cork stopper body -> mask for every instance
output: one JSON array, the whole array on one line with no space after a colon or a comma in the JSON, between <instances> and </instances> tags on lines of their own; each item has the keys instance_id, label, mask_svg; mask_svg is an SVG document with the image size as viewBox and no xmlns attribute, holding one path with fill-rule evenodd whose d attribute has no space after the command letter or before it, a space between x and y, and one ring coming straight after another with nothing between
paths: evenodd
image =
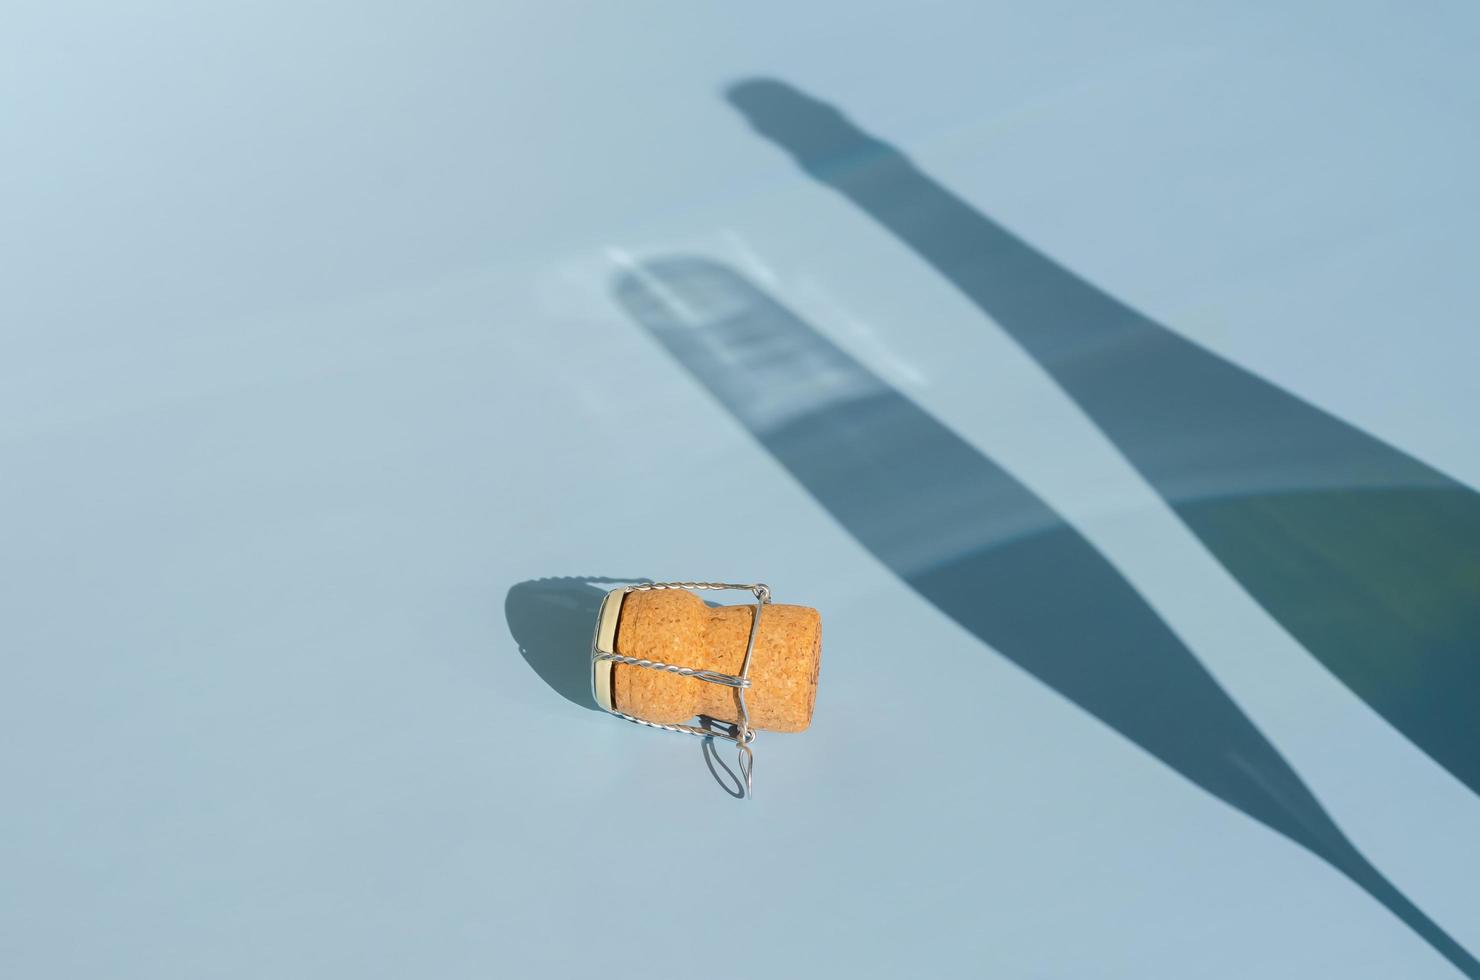
<instances>
[{"instance_id":1,"label":"cork stopper body","mask_svg":"<svg viewBox=\"0 0 1480 980\"><path fill-rule=\"evenodd\" d=\"M615 651L625 656L738 675L744 657L754 613L754 605L710 607L697 596L684 590L635 591L625 595L617 628ZM752 728L797 733L808 728L813 710L820 659L820 616L814 608L772 603L762 613L749 674L752 684L745 696ZM616 710L659 724L676 724L702 714L731 724L739 721L737 690L666 672L616 663L612 673L612 696Z\"/></svg>"}]
</instances>

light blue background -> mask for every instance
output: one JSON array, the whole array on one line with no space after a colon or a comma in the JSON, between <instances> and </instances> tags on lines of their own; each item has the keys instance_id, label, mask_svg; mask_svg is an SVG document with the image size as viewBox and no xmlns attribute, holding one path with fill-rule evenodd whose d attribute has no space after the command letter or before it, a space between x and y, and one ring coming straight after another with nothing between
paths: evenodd
<instances>
[{"instance_id":1,"label":"light blue background","mask_svg":"<svg viewBox=\"0 0 1480 980\"><path fill-rule=\"evenodd\" d=\"M1455 971L1380 906L1318 859L1189 783L968 636L874 562L610 298L612 275L649 255L704 254L736 267L988 454L1073 523L1136 586L1283 754L1366 856L1462 944L1480 949L1480 802L1332 678L1239 588L1041 369L927 268L755 135L721 96L735 78L771 74L831 100L1035 246L1200 343L1472 486L1480 485L1478 257L1480 20L1471 5L1286 4L134 4L9 5L0 50L0 965L7 977L365 977L604 976L1450 977ZM693 744L574 707L529 668L504 618L511 587L549 576L758 579L825 614L824 668L814 729L758 742L757 799L740 805L715 788Z\"/></svg>"}]
</instances>

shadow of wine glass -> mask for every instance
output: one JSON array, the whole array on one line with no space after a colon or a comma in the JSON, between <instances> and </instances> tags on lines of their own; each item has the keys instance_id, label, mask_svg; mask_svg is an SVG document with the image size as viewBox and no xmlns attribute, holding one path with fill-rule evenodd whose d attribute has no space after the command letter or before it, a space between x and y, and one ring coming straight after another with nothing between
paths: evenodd
<instances>
[{"instance_id":1,"label":"shadow of wine glass","mask_svg":"<svg viewBox=\"0 0 1480 980\"><path fill-rule=\"evenodd\" d=\"M1480 977L1480 964L1360 853L1285 759L1136 589L1093 544L1019 480L734 269L708 259L682 256L648 261L619 275L612 285L615 300L706 389L840 525L915 592L993 649L1196 785L1322 858L1392 912L1467 975Z\"/></svg>"}]
</instances>

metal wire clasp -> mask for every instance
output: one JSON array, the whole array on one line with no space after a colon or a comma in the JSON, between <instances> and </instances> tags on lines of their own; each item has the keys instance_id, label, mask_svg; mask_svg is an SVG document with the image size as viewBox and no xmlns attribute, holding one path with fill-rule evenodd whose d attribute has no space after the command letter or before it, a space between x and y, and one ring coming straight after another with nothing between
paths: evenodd
<instances>
[{"instance_id":1,"label":"metal wire clasp","mask_svg":"<svg viewBox=\"0 0 1480 980\"><path fill-rule=\"evenodd\" d=\"M769 587L762 583L742 584L699 582L673 582L669 583L638 583L609 592L598 620L592 648L593 678L593 693L598 704L612 714L643 726L707 738L720 738L734 742L737 747L739 768L745 784L745 798L751 798L754 752L751 746L756 734L751 725L745 693L751 686L749 674L762 611L772 601ZM745 652L739 672L735 675L625 656L614 653L615 618L607 612L614 598L631 592L670 590L734 590L752 592L756 601ZM739 720L730 732L702 726L661 724L644 720L617 710L613 705L608 693L602 690L600 665L621 664L666 672L736 689Z\"/></svg>"}]
</instances>

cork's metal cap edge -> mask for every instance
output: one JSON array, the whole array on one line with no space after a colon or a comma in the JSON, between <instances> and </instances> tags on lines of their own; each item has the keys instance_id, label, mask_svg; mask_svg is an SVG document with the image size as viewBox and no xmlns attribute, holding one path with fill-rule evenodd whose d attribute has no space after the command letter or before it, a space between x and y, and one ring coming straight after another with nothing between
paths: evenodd
<instances>
[{"instance_id":1,"label":"cork's metal cap edge","mask_svg":"<svg viewBox=\"0 0 1480 980\"><path fill-rule=\"evenodd\" d=\"M629 589L621 588L608 592L602 602L597 619L593 642L592 681L592 693L597 706L609 712L615 712L612 685L612 669L614 665L611 661L593 659L596 653L615 653L615 638L623 601Z\"/></svg>"}]
</instances>

